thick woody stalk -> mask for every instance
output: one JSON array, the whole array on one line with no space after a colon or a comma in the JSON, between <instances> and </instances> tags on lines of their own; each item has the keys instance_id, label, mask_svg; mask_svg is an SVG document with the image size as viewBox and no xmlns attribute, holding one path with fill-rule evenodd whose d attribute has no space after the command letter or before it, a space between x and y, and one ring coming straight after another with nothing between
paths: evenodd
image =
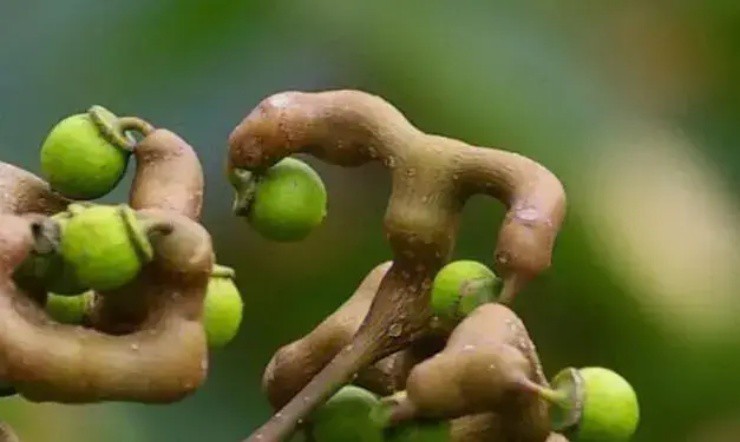
<instances>
[{"instance_id":1,"label":"thick woody stalk","mask_svg":"<svg viewBox=\"0 0 740 442\"><path fill-rule=\"evenodd\" d=\"M380 98L357 91L334 91L318 93L285 92L268 97L242 121L231 134L228 166L233 177L233 169L259 171L294 153L308 153L329 163L351 167L379 160L392 174L392 190L383 225L394 256L394 263L381 283L367 317L353 339L323 370L277 414L247 441L277 442L287 437L304 417L362 368L406 346L424 335L429 316L428 301L431 282L435 274L448 260L454 245L461 210L468 197L477 193L485 193L500 199L508 208L506 220L499 233L494 262L505 281L503 298L508 301L535 275L549 266L555 238L564 216L565 200L562 186L555 176L536 162L514 153L471 146L456 140L424 133L410 124L399 111Z\"/></svg>"}]
</instances>

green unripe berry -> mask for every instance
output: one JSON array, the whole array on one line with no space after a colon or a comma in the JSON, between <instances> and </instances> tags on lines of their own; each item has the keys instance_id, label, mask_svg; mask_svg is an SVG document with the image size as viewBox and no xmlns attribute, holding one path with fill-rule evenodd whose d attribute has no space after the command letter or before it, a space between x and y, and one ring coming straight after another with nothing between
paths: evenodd
<instances>
[{"instance_id":1,"label":"green unripe berry","mask_svg":"<svg viewBox=\"0 0 740 442\"><path fill-rule=\"evenodd\" d=\"M382 442L384 438L382 429L371 417L371 412L379 403L379 399L372 393L362 388L348 384L342 388L331 398L314 412L311 417L312 425L312 434L316 442Z\"/></svg>"},{"instance_id":2,"label":"green unripe berry","mask_svg":"<svg viewBox=\"0 0 740 442\"><path fill-rule=\"evenodd\" d=\"M325 187L320 177L308 164L293 158L285 158L270 168L263 174L256 177L256 186L253 191L247 214L250 225L264 237L276 241L289 242L303 239L322 222L326 215L327 196Z\"/></svg>"},{"instance_id":3,"label":"green unripe berry","mask_svg":"<svg viewBox=\"0 0 740 442\"><path fill-rule=\"evenodd\" d=\"M609 369L597 367L589 367L576 370L567 368L556 375L552 382L556 394L555 407L551 412L555 429L562 432L574 442L625 442L631 439L637 428L639 421L639 406L637 396L631 385L620 375Z\"/></svg>"},{"instance_id":4,"label":"green unripe berry","mask_svg":"<svg viewBox=\"0 0 740 442\"><path fill-rule=\"evenodd\" d=\"M65 260L74 266L79 280L86 286L98 291L113 290L121 287L135 278L143 265L154 257L152 247L148 240L143 224L138 220L134 211L128 206L101 206L87 207L76 212L70 219L65 227L61 242L61 251Z\"/></svg>"},{"instance_id":5,"label":"green unripe berry","mask_svg":"<svg viewBox=\"0 0 740 442\"><path fill-rule=\"evenodd\" d=\"M419 421L413 421L405 423L387 430L385 440L389 442L445 442L450 441L450 426L448 421L421 420Z\"/></svg>"},{"instance_id":6,"label":"green unripe berry","mask_svg":"<svg viewBox=\"0 0 740 442\"><path fill-rule=\"evenodd\" d=\"M460 260L449 263L438 272L433 281L431 296L431 308L434 315L446 322L453 323L462 319L482 304L495 301L501 289L501 281L490 268L479 262L470 260Z\"/></svg>"},{"instance_id":7,"label":"green unripe berry","mask_svg":"<svg viewBox=\"0 0 740 442\"><path fill-rule=\"evenodd\" d=\"M220 348L231 342L238 332L242 320L243 308L243 302L240 294L233 280L234 274L233 270L227 267L216 265L208 284L205 300L203 319L208 345L213 348Z\"/></svg>"},{"instance_id":8,"label":"green unripe berry","mask_svg":"<svg viewBox=\"0 0 740 442\"><path fill-rule=\"evenodd\" d=\"M50 131L41 148L41 165L43 173L53 189L69 198L87 200L101 197L108 193L119 183L125 172L130 154L129 152L111 143L101 132L89 114L85 113L68 117L60 122Z\"/></svg>"},{"instance_id":9,"label":"green unripe berry","mask_svg":"<svg viewBox=\"0 0 740 442\"><path fill-rule=\"evenodd\" d=\"M47 300L44 308L51 318L60 323L77 325L81 324L92 306L94 299L94 292L89 291L82 294L74 296L64 296L52 293L48 294Z\"/></svg>"}]
</instances>

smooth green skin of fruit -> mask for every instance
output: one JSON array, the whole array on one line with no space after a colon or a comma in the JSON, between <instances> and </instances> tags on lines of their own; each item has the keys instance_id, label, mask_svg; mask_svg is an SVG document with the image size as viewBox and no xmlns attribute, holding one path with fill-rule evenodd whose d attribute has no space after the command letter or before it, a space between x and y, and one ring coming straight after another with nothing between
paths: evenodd
<instances>
[{"instance_id":1,"label":"smooth green skin of fruit","mask_svg":"<svg viewBox=\"0 0 740 442\"><path fill-rule=\"evenodd\" d=\"M316 442L380 442L384 440L383 430L371 418L371 412L379 403L379 399L372 393L357 386L347 385L342 388L331 398L314 412L311 418L312 424L312 434Z\"/></svg>"},{"instance_id":2,"label":"smooth green skin of fruit","mask_svg":"<svg viewBox=\"0 0 740 442\"><path fill-rule=\"evenodd\" d=\"M438 272L433 281L431 297L431 307L434 315L446 321L457 321L462 319L483 303L492 301L494 299L481 299L475 296L462 296L462 290L465 283L478 280L492 284L497 296L500 287L499 280L491 269L479 262L470 260L460 260L449 263Z\"/></svg>"},{"instance_id":3,"label":"smooth green skin of fruit","mask_svg":"<svg viewBox=\"0 0 740 442\"><path fill-rule=\"evenodd\" d=\"M389 442L446 442L450 441L450 426L448 421L413 421L396 427L390 428L387 432L385 440Z\"/></svg>"},{"instance_id":4,"label":"smooth green skin of fruit","mask_svg":"<svg viewBox=\"0 0 740 442\"><path fill-rule=\"evenodd\" d=\"M213 348L220 348L231 342L238 332L242 320L243 310L243 302L239 292L231 277L227 276L212 276L209 281L205 299L203 319L208 345ZM214 273L219 269L228 269L221 266L216 266Z\"/></svg>"},{"instance_id":5,"label":"smooth green skin of fruit","mask_svg":"<svg viewBox=\"0 0 740 442\"><path fill-rule=\"evenodd\" d=\"M130 153L109 142L101 133L88 114L77 114L64 119L52 129L43 143L40 154L42 171L52 188L68 198L87 200L101 197L113 190L125 173Z\"/></svg>"},{"instance_id":6,"label":"smooth green skin of fruit","mask_svg":"<svg viewBox=\"0 0 740 442\"><path fill-rule=\"evenodd\" d=\"M135 278L144 263L152 259L153 252L141 224L137 219L132 209L126 206L100 206L87 207L79 210L69 220L64 230L61 243L61 249L64 259L73 265L80 281L86 286L98 291L113 290L121 287Z\"/></svg>"},{"instance_id":7,"label":"smooth green skin of fruit","mask_svg":"<svg viewBox=\"0 0 740 442\"><path fill-rule=\"evenodd\" d=\"M589 367L578 370L584 382L585 395L581 420L576 431L574 442L625 442L630 440L637 428L639 421L639 406L637 396L634 390L626 380L618 374L608 369L596 367Z\"/></svg>"},{"instance_id":8,"label":"smooth green skin of fruit","mask_svg":"<svg viewBox=\"0 0 740 442\"><path fill-rule=\"evenodd\" d=\"M275 241L289 242L303 239L322 222L326 215L327 196L325 187L320 177L307 163L291 158L285 158L266 171L262 176L258 177L255 191L249 210L248 219L253 228L266 238Z\"/></svg>"},{"instance_id":9,"label":"smooth green skin of fruit","mask_svg":"<svg viewBox=\"0 0 740 442\"><path fill-rule=\"evenodd\" d=\"M51 318L60 323L67 324L78 325L82 323L94 299L94 293L89 291L82 294L74 296L65 296L52 293L48 293L45 309Z\"/></svg>"}]
</instances>

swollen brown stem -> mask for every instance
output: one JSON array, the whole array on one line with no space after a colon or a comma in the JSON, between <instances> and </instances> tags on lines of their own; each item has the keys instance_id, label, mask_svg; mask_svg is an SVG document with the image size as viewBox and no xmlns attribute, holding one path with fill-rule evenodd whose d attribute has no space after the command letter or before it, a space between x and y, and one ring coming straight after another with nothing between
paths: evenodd
<instances>
[{"instance_id":1,"label":"swollen brown stem","mask_svg":"<svg viewBox=\"0 0 740 442\"><path fill-rule=\"evenodd\" d=\"M231 134L228 162L229 174L235 169L259 171L294 153L305 152L333 164L351 167L374 161L381 161L392 174L392 190L384 221L385 230L394 255L394 265L383 280L367 317L351 343L276 416L250 437L249 441L277 442L292 431L298 421L333 393L359 369L409 344L423 335L429 317L428 302L431 280L448 259L454 246L460 212L468 197L477 193L487 193L500 199L508 206L507 218L499 233L495 262L505 281L504 296L510 300L527 281L549 266L555 237L564 217L565 199L562 185L548 170L531 160L513 153L471 146L456 140L424 133L410 124L398 110L380 98L357 91L332 91L317 93L284 92L267 98L240 123Z\"/></svg>"},{"instance_id":2,"label":"swollen brown stem","mask_svg":"<svg viewBox=\"0 0 740 442\"><path fill-rule=\"evenodd\" d=\"M481 306L458 325L450 337L444 350L431 358L414 367L408 378L406 391L385 399L384 404L386 420L391 426L407 420L423 418L440 419L452 419L484 413L494 413L500 417L499 436L493 440L515 440L525 442L543 442L549 433L549 421L546 402L537 395L536 385L546 384L534 347L521 321L512 311L500 304L487 304Z\"/></svg>"},{"instance_id":3,"label":"swollen brown stem","mask_svg":"<svg viewBox=\"0 0 740 442\"><path fill-rule=\"evenodd\" d=\"M135 176L130 195L130 205L135 209L156 208L176 212L195 220L199 219L202 208L204 183L202 167L192 147L176 134L164 129L157 129L150 132L134 149L137 164Z\"/></svg>"},{"instance_id":4,"label":"swollen brown stem","mask_svg":"<svg viewBox=\"0 0 740 442\"><path fill-rule=\"evenodd\" d=\"M26 257L32 246L32 238L28 220L14 215L0 215L0 294L0 376L15 386L21 395L32 401L50 401L66 403L85 403L111 400L159 403L176 401L191 393L202 383L206 369L205 335L198 318L212 263L212 255L209 236L201 227L186 218L165 212L148 216L165 216L174 226L173 232L153 242L156 258L128 288L150 300L151 309L146 321L136 332L123 336L112 336L95 330L53 323L40 306L18 289L10 278L13 269Z\"/></svg>"}]
</instances>

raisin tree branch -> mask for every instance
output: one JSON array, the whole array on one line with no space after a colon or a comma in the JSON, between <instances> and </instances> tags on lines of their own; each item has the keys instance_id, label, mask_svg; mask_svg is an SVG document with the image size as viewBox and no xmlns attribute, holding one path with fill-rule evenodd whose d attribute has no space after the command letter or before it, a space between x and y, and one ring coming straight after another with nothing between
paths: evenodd
<instances>
[{"instance_id":1,"label":"raisin tree branch","mask_svg":"<svg viewBox=\"0 0 740 442\"><path fill-rule=\"evenodd\" d=\"M565 199L562 186L555 176L533 161L513 153L471 146L456 140L424 133L415 127L393 106L380 98L361 92L348 90L315 93L285 92L266 98L235 128L229 139L228 174L238 176L233 170L261 171L287 156L296 153L307 153L332 164L351 167L379 160L392 174L392 191L384 219L385 232L394 256L394 263L382 281L365 320L352 341L277 414L246 441L278 442L290 434L297 423L365 366L399 350L423 336L430 316L428 300L432 278L448 260L454 246L461 211L467 198L474 193L486 193L501 199L508 209L506 222L499 232L495 263L505 282L503 295L508 301L523 287L524 283L549 266L554 239L564 216Z\"/></svg>"},{"instance_id":2,"label":"raisin tree branch","mask_svg":"<svg viewBox=\"0 0 740 442\"><path fill-rule=\"evenodd\" d=\"M164 129L157 129L150 132L134 149L137 168L130 195L129 202L134 209L156 208L180 213L194 220L198 220L202 209L204 184L202 167L192 147L175 133Z\"/></svg>"},{"instance_id":3,"label":"raisin tree branch","mask_svg":"<svg viewBox=\"0 0 740 442\"><path fill-rule=\"evenodd\" d=\"M201 227L184 217L167 216L174 226L173 233L153 242L156 258L130 288L146 292L152 303L152 311L148 321L137 332L123 336L112 336L93 329L59 324L51 320L40 306L15 286L11 278L12 271L26 256L32 245L29 221L21 217L2 214L0 218L0 266L0 376L14 385L22 396L37 402L85 403L110 400L152 403L165 403L178 400L193 392L202 382L206 371L206 344L199 313L212 264L209 236ZM171 253L187 253L188 259ZM189 262L182 268L183 261Z\"/></svg>"},{"instance_id":4,"label":"raisin tree branch","mask_svg":"<svg viewBox=\"0 0 740 442\"><path fill-rule=\"evenodd\" d=\"M202 384L207 368L207 347L201 319L206 288L214 260L210 235L196 222L202 206L203 178L200 164L191 147L176 135L164 130L147 131L146 136L136 148L137 169L130 201L143 225L168 226L164 229L152 229L149 238L154 250L154 260L143 268L136 280L121 289L101 295L88 325L92 328L58 324L49 318L38 299L19 288L11 278L13 271L25 258L34 245L32 226L43 225L44 216L66 210L69 201L50 191L47 183L31 174L0 162L0 295L0 377L10 382L28 400L79 403L116 400L152 403L175 402L191 393Z\"/></svg>"},{"instance_id":5,"label":"raisin tree branch","mask_svg":"<svg viewBox=\"0 0 740 442\"><path fill-rule=\"evenodd\" d=\"M533 384L547 385L535 350L521 320L509 309L499 304L487 304L479 307L457 326L451 335L444 350L414 367L408 378L406 390L383 400L384 408L382 415L390 426L414 419L455 419L472 415L495 413L500 418L499 435L491 440L515 440L525 442L543 442L549 433L548 403L527 387Z\"/></svg>"}]
</instances>

